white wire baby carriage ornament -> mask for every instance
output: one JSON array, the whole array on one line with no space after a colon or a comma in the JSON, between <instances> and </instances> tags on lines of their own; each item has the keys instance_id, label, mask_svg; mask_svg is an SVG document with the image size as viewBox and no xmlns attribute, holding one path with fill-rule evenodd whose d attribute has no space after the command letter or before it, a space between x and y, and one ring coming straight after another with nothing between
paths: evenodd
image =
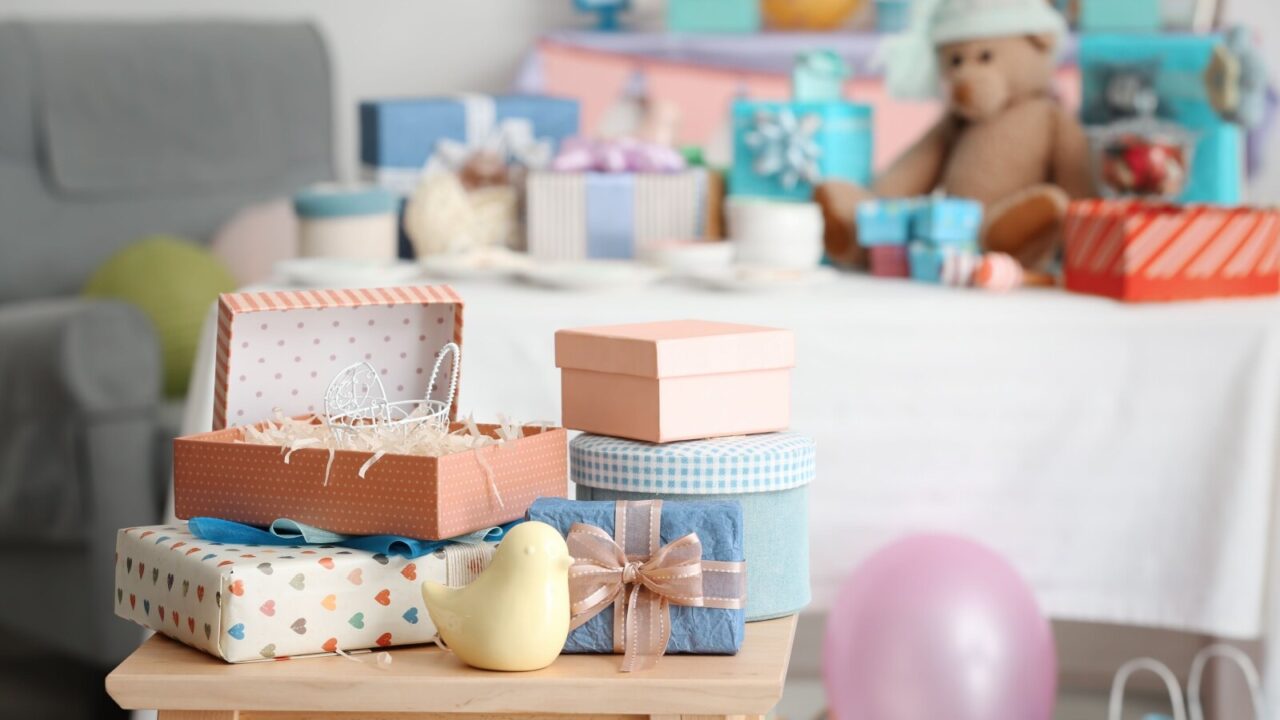
<instances>
[{"instance_id":1,"label":"white wire baby carriage ornament","mask_svg":"<svg viewBox=\"0 0 1280 720\"><path fill-rule=\"evenodd\" d=\"M423 398L390 402L379 374L368 361L354 363L340 371L329 384L324 397L324 421L340 445L351 446L358 434L374 434L387 439L407 437L422 427L429 426L442 430L448 427L450 409L455 398L460 367L460 348L456 343L448 342L437 353L426 392ZM446 355L452 357L447 396L442 400L432 399Z\"/></svg>"}]
</instances>

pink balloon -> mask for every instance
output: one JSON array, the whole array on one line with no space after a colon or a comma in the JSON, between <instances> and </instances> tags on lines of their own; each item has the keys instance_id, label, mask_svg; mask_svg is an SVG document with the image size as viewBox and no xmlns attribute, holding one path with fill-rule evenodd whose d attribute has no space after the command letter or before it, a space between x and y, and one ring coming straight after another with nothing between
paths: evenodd
<instances>
[{"instance_id":1,"label":"pink balloon","mask_svg":"<svg viewBox=\"0 0 1280 720\"><path fill-rule=\"evenodd\" d=\"M823 676L833 720L1051 720L1056 692L1056 654L1050 627L1025 582L1006 561L988 548L961 537L919 534L894 543L876 552L847 578L831 610L825 634Z\"/></svg>"}]
</instances>

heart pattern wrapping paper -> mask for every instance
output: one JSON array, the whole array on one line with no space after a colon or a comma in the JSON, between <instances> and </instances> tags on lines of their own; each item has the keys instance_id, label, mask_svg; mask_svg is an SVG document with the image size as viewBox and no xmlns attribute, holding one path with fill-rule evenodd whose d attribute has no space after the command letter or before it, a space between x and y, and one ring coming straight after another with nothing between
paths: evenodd
<instances>
[{"instance_id":1,"label":"heart pattern wrapping paper","mask_svg":"<svg viewBox=\"0 0 1280 720\"><path fill-rule=\"evenodd\" d=\"M495 544L455 545L416 559L330 546L269 546L210 543L195 537L182 525L127 528L117 535L115 614L230 662L258 661L429 642L436 633L419 592L422 581L430 580L456 586L467 584L488 566Z\"/></svg>"}]
</instances>

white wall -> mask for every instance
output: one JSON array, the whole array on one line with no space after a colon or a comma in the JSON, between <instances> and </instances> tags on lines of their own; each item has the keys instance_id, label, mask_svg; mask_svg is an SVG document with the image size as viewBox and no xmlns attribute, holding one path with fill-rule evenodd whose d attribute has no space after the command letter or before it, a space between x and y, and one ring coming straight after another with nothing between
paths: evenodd
<instances>
[{"instance_id":1,"label":"white wall","mask_svg":"<svg viewBox=\"0 0 1280 720\"><path fill-rule=\"evenodd\" d=\"M425 94L455 91L498 91L510 86L520 60L536 37L546 30L587 23L571 9L571 0L0 0L0 17L147 19L199 18L312 19L320 24L328 38L335 65L337 155L340 173L351 178L356 170L356 101L373 96ZM1274 73L1280 77L1280 3L1276 0L1225 0L1227 19L1248 24L1269 39L1266 50ZM1280 136L1272 142L1269 172L1252 189L1255 202L1280 203ZM652 26L663 0L635 0L641 24Z\"/></svg>"}]
</instances>

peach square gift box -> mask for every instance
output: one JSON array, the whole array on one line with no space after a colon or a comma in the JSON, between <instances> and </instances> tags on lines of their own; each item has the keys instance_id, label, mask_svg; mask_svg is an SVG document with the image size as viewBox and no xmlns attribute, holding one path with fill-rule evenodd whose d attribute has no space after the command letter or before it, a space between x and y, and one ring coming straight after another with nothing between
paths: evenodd
<instances>
[{"instance_id":1,"label":"peach square gift box","mask_svg":"<svg viewBox=\"0 0 1280 720\"><path fill-rule=\"evenodd\" d=\"M789 330L696 320L673 321L560 330L556 334L556 364L562 371L562 421L565 427L592 433L657 443L776 431L788 428L790 409L790 371L795 362L794 336Z\"/></svg>"},{"instance_id":2,"label":"peach square gift box","mask_svg":"<svg viewBox=\"0 0 1280 720\"><path fill-rule=\"evenodd\" d=\"M280 446L246 443L244 430L227 423L256 423L261 428L277 411L289 417L307 417L321 410L328 383L344 368L363 361L371 363L391 400L422 398L427 393L437 352L450 341L462 346L463 302L448 285L358 290L312 290L222 295L219 303L215 372L214 431L174 440L174 506L179 519L206 516L263 526L283 517L338 533L355 535L388 534L425 539L443 539L519 519L537 497L564 497L567 493L567 433L561 428L524 426L522 437L481 448L435 457L388 453L369 464L372 453L318 448L300 448L286 454ZM445 401L449 384L441 379L431 399ZM498 426L478 425L482 433L498 438ZM448 416L456 418L456 396Z\"/></svg>"}]
</instances>

